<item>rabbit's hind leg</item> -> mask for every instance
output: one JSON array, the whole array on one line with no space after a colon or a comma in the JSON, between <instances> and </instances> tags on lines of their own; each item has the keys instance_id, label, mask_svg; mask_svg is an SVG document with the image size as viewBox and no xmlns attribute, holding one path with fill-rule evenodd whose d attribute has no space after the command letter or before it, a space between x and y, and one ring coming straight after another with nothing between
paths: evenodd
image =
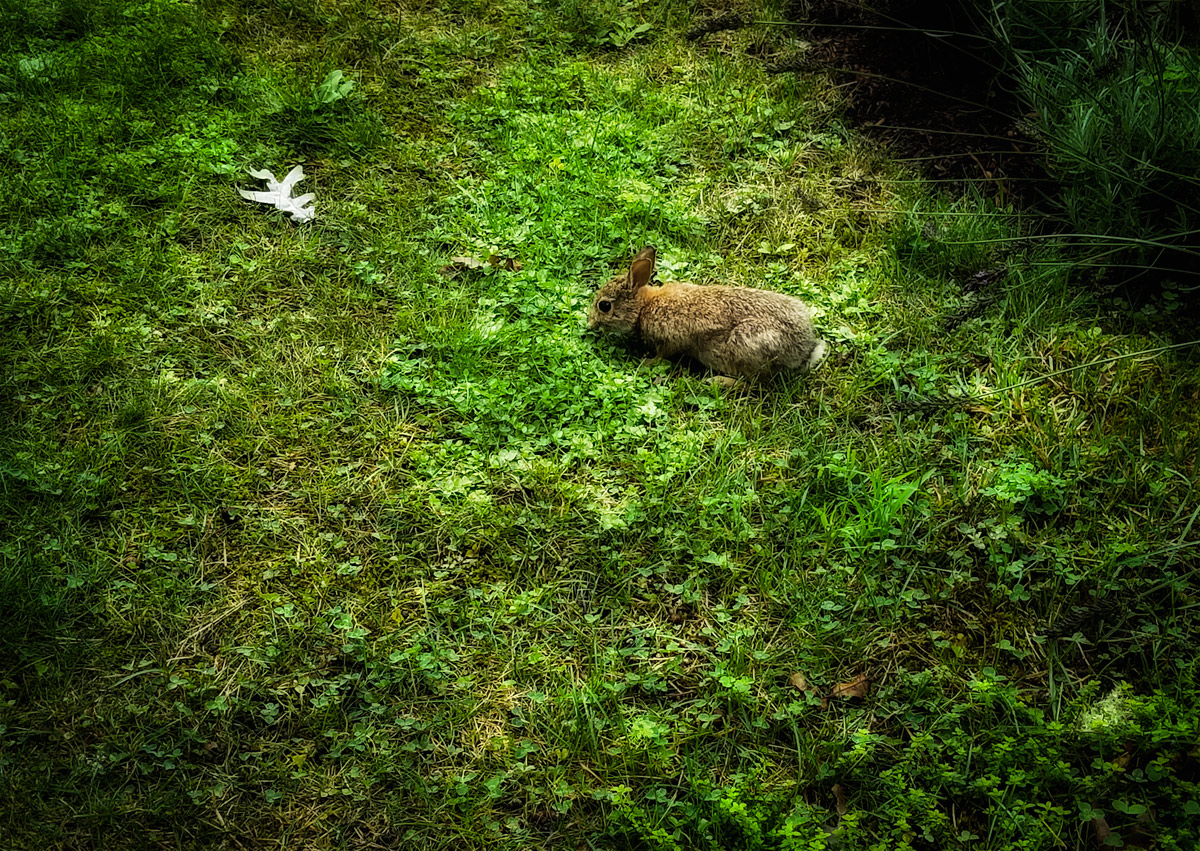
<instances>
[{"instance_id":1,"label":"rabbit's hind leg","mask_svg":"<svg viewBox=\"0 0 1200 851\"><path fill-rule=\"evenodd\" d=\"M729 368L721 370L729 374L750 376L771 369L787 357L787 337L780 329L771 324L748 319L736 325L718 350L721 359Z\"/></svg>"}]
</instances>

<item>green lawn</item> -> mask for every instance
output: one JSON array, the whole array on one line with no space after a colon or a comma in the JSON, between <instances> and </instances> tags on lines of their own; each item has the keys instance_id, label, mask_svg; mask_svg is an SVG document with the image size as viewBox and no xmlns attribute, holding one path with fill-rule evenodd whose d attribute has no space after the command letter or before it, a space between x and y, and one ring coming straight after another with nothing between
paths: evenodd
<instances>
[{"instance_id":1,"label":"green lawn","mask_svg":"<svg viewBox=\"0 0 1200 851\"><path fill-rule=\"evenodd\" d=\"M945 197L841 122L838 86L820 72L765 74L763 58L803 48L797 29L762 25L685 40L700 13L668 0L143 0L1 0L0 14L0 848L1090 849L1101 829L1167 850L1200 845L1197 652L1200 543L1200 359L1170 291L1135 311L1089 284L1033 219L981 195ZM585 332L590 295L646 243L659 247L659 278L761 286L805 298L832 353L819 372L719 388L701 372ZM250 167L283 172L300 163L318 215L307 225L239 197ZM779 21L778 3L744 12Z\"/></svg>"}]
</instances>

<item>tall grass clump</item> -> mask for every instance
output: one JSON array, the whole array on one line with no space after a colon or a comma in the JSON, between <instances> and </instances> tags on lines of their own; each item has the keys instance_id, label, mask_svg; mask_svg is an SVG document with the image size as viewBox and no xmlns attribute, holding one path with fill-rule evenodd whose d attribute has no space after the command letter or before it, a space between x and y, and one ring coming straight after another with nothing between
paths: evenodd
<instances>
[{"instance_id":1,"label":"tall grass clump","mask_svg":"<svg viewBox=\"0 0 1200 851\"><path fill-rule=\"evenodd\" d=\"M1048 3L1043 0L986 1L982 7L986 25L1029 114L1034 134L1044 146L1050 174L1061 183L1059 198L1062 214L1087 249L1087 262L1106 266L1153 267L1164 273L1196 272L1196 236L1200 228L1200 72L1200 57L1188 47L1184 23L1164 5L1120 2Z\"/></svg>"}]
</instances>

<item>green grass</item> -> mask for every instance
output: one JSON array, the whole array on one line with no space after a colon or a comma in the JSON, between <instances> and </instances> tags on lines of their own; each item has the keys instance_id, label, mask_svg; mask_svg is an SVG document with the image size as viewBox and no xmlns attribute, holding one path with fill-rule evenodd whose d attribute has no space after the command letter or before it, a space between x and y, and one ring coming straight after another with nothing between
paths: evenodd
<instances>
[{"instance_id":1,"label":"green grass","mask_svg":"<svg viewBox=\"0 0 1200 851\"><path fill-rule=\"evenodd\" d=\"M1187 338L1170 299L1134 313L1074 285L1055 244L1027 240L1030 222L977 198L939 199L839 123L837 93L821 76L764 75L756 56L791 46L786 32L750 30L684 42L691 20L677 4L183 2L2 5L0 72L0 394L0 847L184 847L1073 848L1093 843L1095 810L1117 834L1149 830L1163 849L1197 842L1195 614L1200 367L1189 348L1136 355ZM696 373L584 332L590 294L646 242L660 247L660 277L764 286L805 297L834 353L819 373L720 390ZM303 227L236 195L247 169L304 164L318 219ZM997 301L958 322L975 271L1006 268ZM443 269L453 256L517 259L521 268ZM356 84L340 99L323 98L319 85L336 69ZM865 698L821 700L833 687L869 675Z\"/></svg>"}]
</instances>

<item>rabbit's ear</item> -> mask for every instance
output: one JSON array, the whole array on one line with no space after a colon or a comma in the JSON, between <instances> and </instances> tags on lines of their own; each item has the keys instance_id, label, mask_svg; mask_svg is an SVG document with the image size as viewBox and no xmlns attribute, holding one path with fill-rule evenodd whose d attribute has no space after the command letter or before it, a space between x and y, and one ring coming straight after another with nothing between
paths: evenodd
<instances>
[{"instance_id":1,"label":"rabbit's ear","mask_svg":"<svg viewBox=\"0 0 1200 851\"><path fill-rule=\"evenodd\" d=\"M630 288L635 292L648 283L653 276L656 252L654 246L645 246L635 257L632 262L629 273Z\"/></svg>"}]
</instances>

